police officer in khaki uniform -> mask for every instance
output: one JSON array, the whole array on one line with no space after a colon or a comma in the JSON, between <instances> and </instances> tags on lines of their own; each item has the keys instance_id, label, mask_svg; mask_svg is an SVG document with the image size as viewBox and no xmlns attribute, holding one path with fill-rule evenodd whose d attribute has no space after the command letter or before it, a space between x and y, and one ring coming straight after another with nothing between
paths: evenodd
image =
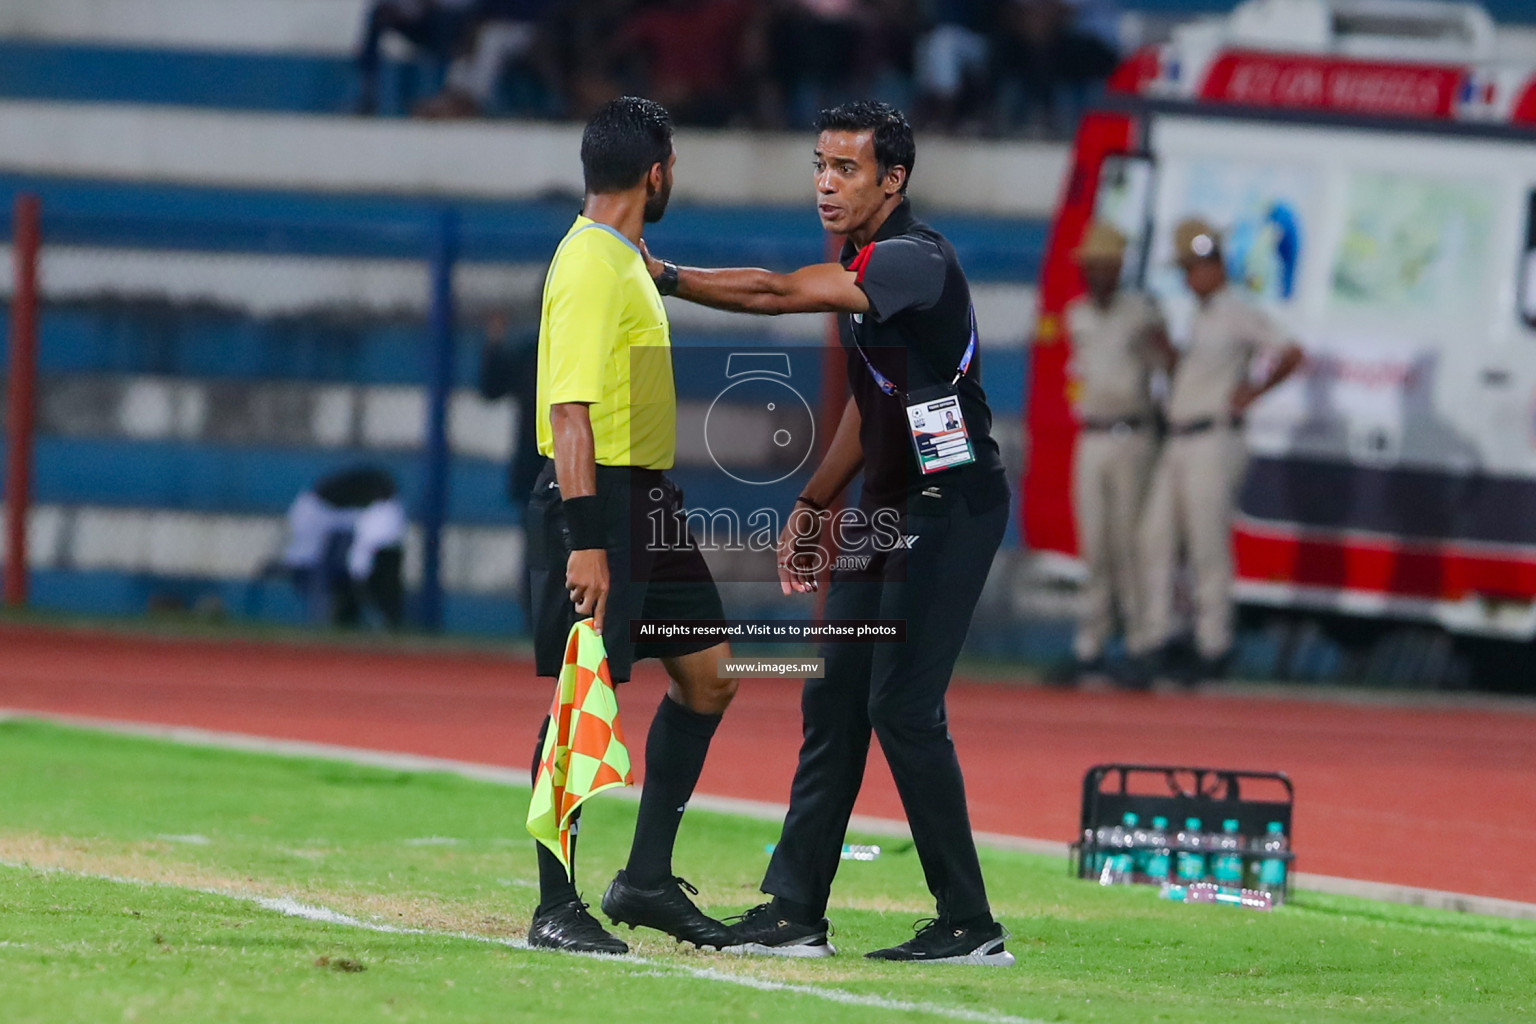
<instances>
[{"instance_id":1,"label":"police officer in khaki uniform","mask_svg":"<svg viewBox=\"0 0 1536 1024\"><path fill-rule=\"evenodd\" d=\"M1149 646L1166 652L1175 632L1174 581L1180 549L1187 551L1194 581L1195 643L1198 660L1192 678L1218 678L1225 673L1233 642L1231 524L1246 462L1242 420L1250 404L1294 373L1304 356L1268 316L1228 288L1219 234L1209 223L1190 217L1175 228L1175 256L1196 299L1188 340L1172 366L1166 412L1167 432L1146 505L1141 537L1146 573L1146 638ZM1253 380L1254 364L1261 354L1268 368L1261 381Z\"/></svg>"},{"instance_id":2,"label":"police officer in khaki uniform","mask_svg":"<svg viewBox=\"0 0 1536 1024\"><path fill-rule=\"evenodd\" d=\"M1157 453L1157 415L1150 383L1154 371L1168 366L1172 355L1161 314L1150 295L1119 288L1127 239L1106 222L1093 222L1075 252L1088 292L1068 305L1066 315L1073 347L1071 367L1079 429L1073 466L1073 498L1080 556L1086 569L1070 677L1058 681L1071 682L1084 673L1103 671L1105 645L1114 631L1117 610L1129 654L1146 653L1142 572L1138 556L1137 539L1144 499ZM1139 682L1134 674L1126 682Z\"/></svg>"}]
</instances>

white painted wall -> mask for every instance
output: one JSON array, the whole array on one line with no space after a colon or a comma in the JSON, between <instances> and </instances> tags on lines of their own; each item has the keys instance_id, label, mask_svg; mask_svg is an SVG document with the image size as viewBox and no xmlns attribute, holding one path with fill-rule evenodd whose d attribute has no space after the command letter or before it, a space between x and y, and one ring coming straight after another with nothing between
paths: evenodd
<instances>
[{"instance_id":1,"label":"white painted wall","mask_svg":"<svg viewBox=\"0 0 1536 1024\"><path fill-rule=\"evenodd\" d=\"M190 184L518 199L580 190L579 126L518 121L423 122L410 120L304 116L149 106L0 101L0 171ZM1067 164L1068 148L1061 144L964 140L921 136L912 188L914 199L930 208L1044 217L1053 209ZM726 204L797 204L811 201L810 136L687 129L679 131L675 196L687 202Z\"/></svg>"},{"instance_id":2,"label":"white painted wall","mask_svg":"<svg viewBox=\"0 0 1536 1024\"><path fill-rule=\"evenodd\" d=\"M367 0L0 0L0 37L160 48L268 52L348 53L355 45Z\"/></svg>"},{"instance_id":3,"label":"white painted wall","mask_svg":"<svg viewBox=\"0 0 1536 1024\"><path fill-rule=\"evenodd\" d=\"M261 569L279 553L286 529L285 518L271 515L233 515L155 508L37 505L28 510L28 563L33 570L112 571L194 577L213 580L253 580ZM522 528L451 525L444 528L442 554L443 585L449 592L509 596L517 593L523 560ZM408 587L420 585L422 540L419 527L411 526L406 539L404 575ZM5 538L0 536L0 567L6 563Z\"/></svg>"}]
</instances>

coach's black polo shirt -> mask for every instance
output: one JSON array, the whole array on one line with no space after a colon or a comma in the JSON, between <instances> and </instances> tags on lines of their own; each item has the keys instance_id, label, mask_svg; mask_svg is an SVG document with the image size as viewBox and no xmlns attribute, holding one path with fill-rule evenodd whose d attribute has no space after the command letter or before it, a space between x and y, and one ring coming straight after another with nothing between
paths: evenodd
<instances>
[{"instance_id":1,"label":"coach's black polo shirt","mask_svg":"<svg viewBox=\"0 0 1536 1024\"><path fill-rule=\"evenodd\" d=\"M905 198L861 251L845 242L840 262L858 273L858 283L870 301L869 313L839 316L841 342L848 351L848 379L862 419L861 440L864 456L863 505L904 507L907 498L932 488L958 491L973 512L984 511L1008 500L1009 491L997 443L991 435L991 413L981 383L982 360L979 348L956 388L976 459L972 464L922 475L912 448L903 395L933 385L948 384L960 366L971 332L971 298L967 280L950 243L931 227L915 219ZM880 388L864 358L901 391L891 396Z\"/></svg>"}]
</instances>

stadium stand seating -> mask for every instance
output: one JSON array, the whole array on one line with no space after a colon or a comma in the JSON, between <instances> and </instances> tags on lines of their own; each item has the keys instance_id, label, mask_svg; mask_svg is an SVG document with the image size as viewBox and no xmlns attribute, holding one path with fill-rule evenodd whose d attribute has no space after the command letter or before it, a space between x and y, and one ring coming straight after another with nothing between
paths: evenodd
<instances>
[{"instance_id":1,"label":"stadium stand seating","mask_svg":"<svg viewBox=\"0 0 1536 1024\"><path fill-rule=\"evenodd\" d=\"M110 103L140 103L320 114L350 112L356 98L356 73L350 53L351 35L338 31L315 42L319 50L263 49L259 36L244 48L183 43L157 46L91 38L3 37L4 23L0 21L0 97ZM435 91L441 80L441 68L399 52L382 67L380 114L403 115L415 101ZM1118 6L1137 23L1152 29L1196 15L1223 12L1234 6L1229 0L1137 0ZM1484 5L1497 20L1518 24L1536 24L1536 5L1523 0L1485 0ZM491 112L508 112L505 103Z\"/></svg>"}]
</instances>

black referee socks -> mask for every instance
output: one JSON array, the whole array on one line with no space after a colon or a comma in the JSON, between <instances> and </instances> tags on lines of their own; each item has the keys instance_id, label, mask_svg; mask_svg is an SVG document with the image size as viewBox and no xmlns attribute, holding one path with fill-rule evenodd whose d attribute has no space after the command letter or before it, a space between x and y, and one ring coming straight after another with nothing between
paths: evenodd
<instances>
[{"instance_id":1,"label":"black referee socks","mask_svg":"<svg viewBox=\"0 0 1536 1024\"><path fill-rule=\"evenodd\" d=\"M712 738L723 715L698 713L664 695L651 724L645 747L645 774L635 834L626 872L631 884L642 889L656 888L672 879L672 851L684 808L696 785Z\"/></svg>"}]
</instances>

